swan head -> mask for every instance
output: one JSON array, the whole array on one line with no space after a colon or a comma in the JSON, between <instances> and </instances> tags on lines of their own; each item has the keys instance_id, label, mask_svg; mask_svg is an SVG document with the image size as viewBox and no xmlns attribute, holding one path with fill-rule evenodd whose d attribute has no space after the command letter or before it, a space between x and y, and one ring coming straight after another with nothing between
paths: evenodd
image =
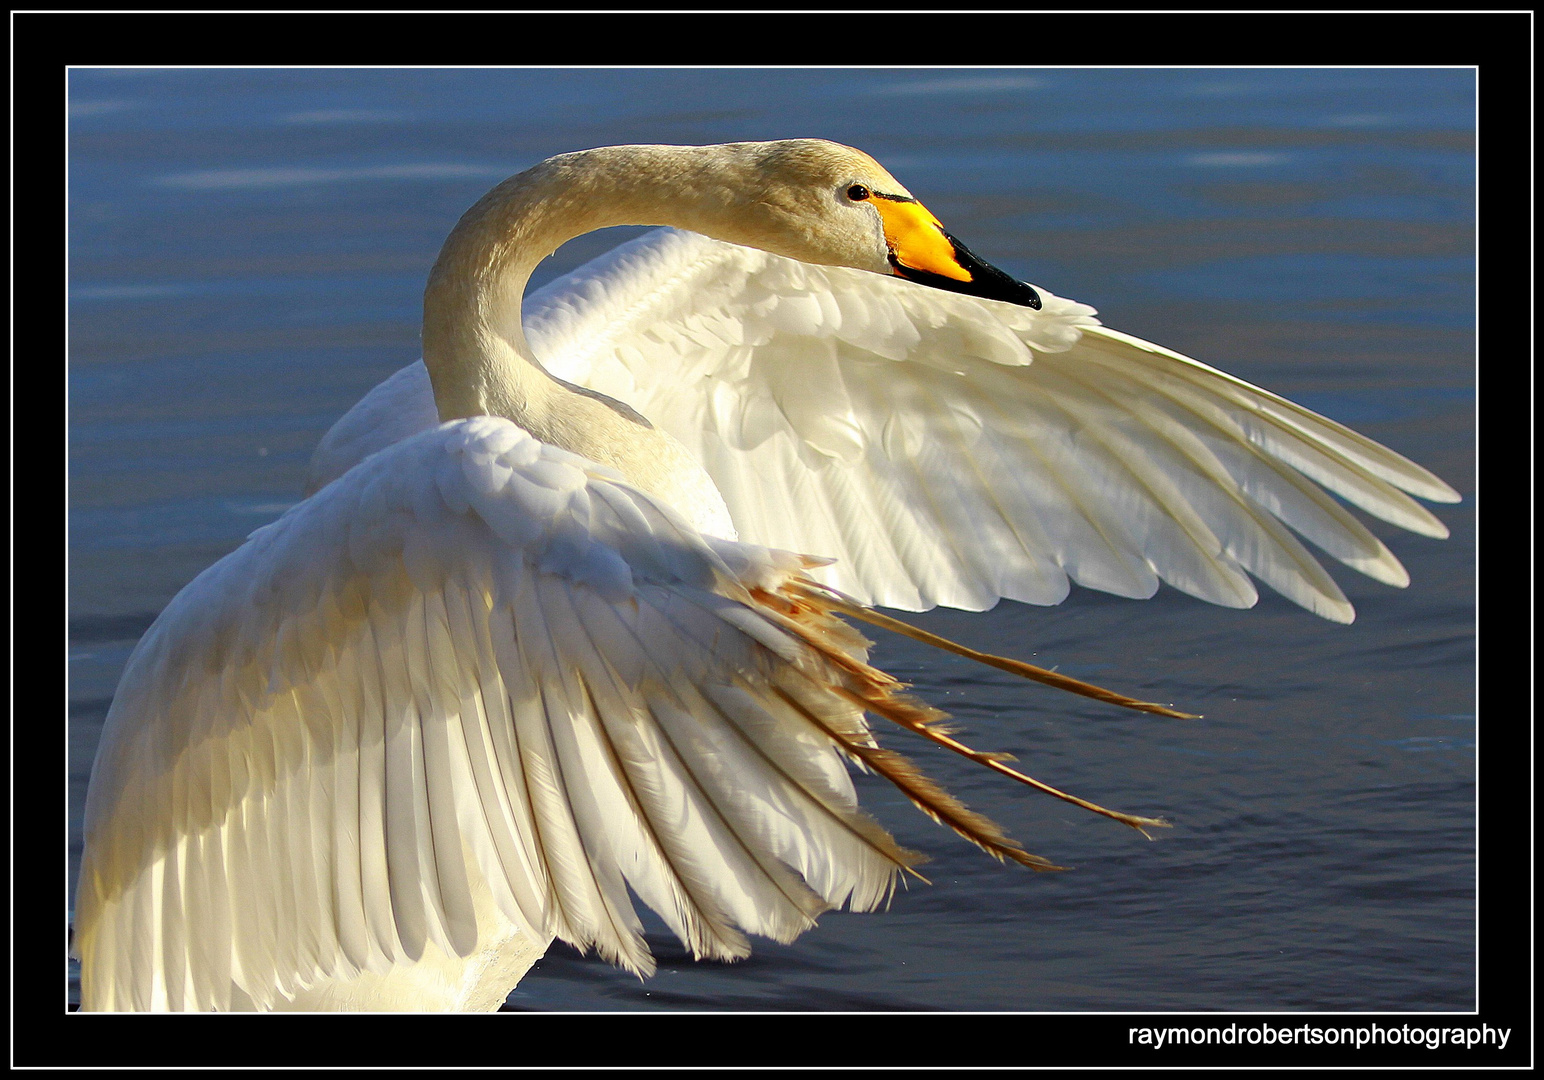
<instances>
[{"instance_id":1,"label":"swan head","mask_svg":"<svg viewBox=\"0 0 1544 1080\"><path fill-rule=\"evenodd\" d=\"M742 143L713 148L735 165L745 196L727 217L730 235L720 227L715 236L807 262L845 266L903 278L932 287L1039 309L1042 301L1035 290L985 262L960 243L911 193L872 157L854 148L822 139L799 139L760 143Z\"/></svg>"}]
</instances>

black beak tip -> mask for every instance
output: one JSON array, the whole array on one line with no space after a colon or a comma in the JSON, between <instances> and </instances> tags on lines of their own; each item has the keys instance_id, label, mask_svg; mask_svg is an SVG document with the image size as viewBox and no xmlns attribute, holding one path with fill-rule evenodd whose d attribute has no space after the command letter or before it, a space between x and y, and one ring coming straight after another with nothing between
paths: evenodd
<instances>
[{"instance_id":1,"label":"black beak tip","mask_svg":"<svg viewBox=\"0 0 1544 1080\"><path fill-rule=\"evenodd\" d=\"M1000 300L1037 310L1042 310L1042 301L1037 291L1029 285L1014 278L978 257L946 231L945 236L953 246L960 264L972 274L973 295Z\"/></svg>"},{"instance_id":2,"label":"black beak tip","mask_svg":"<svg viewBox=\"0 0 1544 1080\"><path fill-rule=\"evenodd\" d=\"M1015 285L1024 298L1016 302L1035 310L1041 310L1043 306L1042 301L1037 291L1027 283L1014 281Z\"/></svg>"}]
</instances>

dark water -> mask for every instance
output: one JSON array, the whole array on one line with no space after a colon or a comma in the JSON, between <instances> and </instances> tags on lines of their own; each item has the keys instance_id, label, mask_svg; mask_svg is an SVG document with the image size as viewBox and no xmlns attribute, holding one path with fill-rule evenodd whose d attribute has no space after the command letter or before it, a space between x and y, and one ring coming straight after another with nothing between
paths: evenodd
<instances>
[{"instance_id":1,"label":"dark water","mask_svg":"<svg viewBox=\"0 0 1544 1080\"><path fill-rule=\"evenodd\" d=\"M1003 868L923 818L881 782L859 778L866 804L908 845L934 854L927 875L877 915L832 914L791 947L762 941L740 965L694 963L663 930L652 936L661 971L646 983L557 945L509 999L513 1008L831 1010L1465 1009L1474 1007L1475 826L1473 76L1460 70L889 71L73 71L70 76L70 599L71 881L89 764L122 664L137 637L182 584L297 499L304 466L319 435L373 383L416 357L421 282L458 214L497 180L552 153L622 141L694 143L820 135L871 151L977 252L1018 276L1097 306L1108 324L1185 351L1347 422L1435 470L1466 497L1436 510L1454 534L1442 543L1371 524L1412 572L1404 592L1334 569L1360 616L1350 628L1325 623L1268 593L1253 611L1218 610L1167 589L1141 603L1078 589L1056 609L1005 603L989 614L937 611L918 620L941 633L1206 715L1190 723L1119 713L889 638L877 660L959 718L974 745L1013 752L1032 775L1097 801L1175 821L1155 842L923 747L908 747L945 784L1040 854L1077 869L1054 876ZM632 234L628 229L575 240L538 271L536 286Z\"/></svg>"}]
</instances>

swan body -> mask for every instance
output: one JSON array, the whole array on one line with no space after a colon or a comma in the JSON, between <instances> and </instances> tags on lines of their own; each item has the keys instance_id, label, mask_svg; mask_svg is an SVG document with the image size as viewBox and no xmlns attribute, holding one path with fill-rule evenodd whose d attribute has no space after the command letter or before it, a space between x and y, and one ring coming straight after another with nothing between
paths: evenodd
<instances>
[{"instance_id":1,"label":"swan body","mask_svg":"<svg viewBox=\"0 0 1544 1080\"><path fill-rule=\"evenodd\" d=\"M1073 581L1128 596L1149 596L1162 580L1217 604L1252 605L1251 574L1321 616L1350 622L1351 605L1288 527L1347 564L1395 586L1409 579L1391 553L1319 486L1384 519L1435 537L1446 529L1411 498L1458 499L1432 474L1339 425L1181 355L1102 327L1090 308L1012 280L978 260L867 154L816 139L709 147L613 147L559 156L498 185L459 221L425 288L424 359L381 383L326 435L313 458L306 498L179 592L133 651L109 713L90 783L76 925L84 1009L495 1009L555 936L644 975L654 969L628 890L657 912L698 957L744 957L749 933L790 941L832 907L872 910L916 860L858 807L845 762L854 759L892 780L921 808L997 857L1049 868L876 743L866 711L928 734L937 715L866 663L865 642L832 614L859 601L908 608L1059 602ZM535 263L573 235L617 224L665 225L527 299L521 297Z\"/></svg>"}]
</instances>

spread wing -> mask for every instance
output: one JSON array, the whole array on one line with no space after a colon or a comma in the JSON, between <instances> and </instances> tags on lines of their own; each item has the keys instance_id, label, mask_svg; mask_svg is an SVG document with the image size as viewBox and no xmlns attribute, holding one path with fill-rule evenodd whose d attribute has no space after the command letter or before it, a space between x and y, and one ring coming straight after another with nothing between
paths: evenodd
<instances>
[{"instance_id":1,"label":"spread wing","mask_svg":"<svg viewBox=\"0 0 1544 1080\"><path fill-rule=\"evenodd\" d=\"M431 941L444 955L467 956L487 934L474 911L489 896L501 917L541 945L556 935L642 973L653 969L628 890L653 907L698 955L735 958L748 952L743 930L790 941L830 906L876 907L912 858L859 809L841 753L877 754L848 685L862 661L855 634L828 656L751 597L750 589L774 590L804 565L794 556L698 536L669 511L587 461L537 443L506 420L480 418L438 426L392 445L259 532L180 592L135 649L111 708L90 785L76 927L85 1009L226 1009L236 986L261 1007L319 981L415 963Z\"/></svg>"},{"instance_id":2,"label":"spread wing","mask_svg":"<svg viewBox=\"0 0 1544 1080\"><path fill-rule=\"evenodd\" d=\"M1042 311L979 300L861 271L811 265L673 230L660 230L623 245L527 298L527 339L552 374L629 403L695 454L720 488L742 540L835 558L816 576L866 602L916 611L935 606L986 609L1003 597L1049 605L1066 597L1070 581L1125 596L1150 597L1162 581L1213 603L1246 608L1258 599L1250 575L1323 617L1349 623L1354 609L1302 540L1375 579L1402 587L1409 577L1392 553L1325 489L1381 519L1438 538L1447 528L1409 496L1450 503L1459 495L1429 472L1345 427L1187 357L1098 325L1092 309L1044 292ZM373 407L410 412L429 385L420 365Z\"/></svg>"}]
</instances>

